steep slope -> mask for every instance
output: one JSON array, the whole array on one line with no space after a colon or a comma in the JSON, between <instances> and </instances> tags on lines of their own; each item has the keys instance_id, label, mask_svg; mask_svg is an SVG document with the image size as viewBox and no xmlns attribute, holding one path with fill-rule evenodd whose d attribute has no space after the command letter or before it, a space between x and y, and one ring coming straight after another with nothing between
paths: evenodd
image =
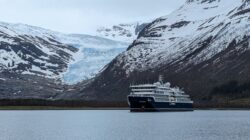
<instances>
[{"instance_id":1,"label":"steep slope","mask_svg":"<svg viewBox=\"0 0 250 140\"><path fill-rule=\"evenodd\" d=\"M215 88L232 80L235 80L241 83L249 82L250 58L249 44L250 40L250 0L188 0L184 5L169 15L157 19L148 25L139 34L138 39L134 41L127 51L121 54L113 60L103 72L97 77L95 81L86 88L82 90L82 94L76 95L79 97L89 96L91 93L96 99L109 100L109 101L116 100L125 101L128 90L129 84L135 82L151 82L157 79L158 74L163 74L166 80L177 86L185 88L183 89L194 98L197 104L202 103L203 105L207 101L215 97L213 92ZM229 100L238 99L238 97L232 98ZM250 97L248 94L243 96ZM224 101L225 96L221 97ZM244 97L240 94L238 95Z\"/></svg>"},{"instance_id":2,"label":"steep slope","mask_svg":"<svg viewBox=\"0 0 250 140\"><path fill-rule=\"evenodd\" d=\"M99 37L79 34L65 34L38 27L22 24L15 24L0 22L0 98L33 98L42 99L47 98L56 98L56 96L66 92L70 86L64 84L72 84L94 77L96 73L97 73L116 56L128 47L127 43L115 41Z\"/></svg>"},{"instance_id":3,"label":"steep slope","mask_svg":"<svg viewBox=\"0 0 250 140\"><path fill-rule=\"evenodd\" d=\"M73 47L60 42L55 40L51 35L38 32L33 32L32 28L37 30L40 28L34 27L29 27L25 25L16 24L0 23L0 98L3 99L30 98L35 98L44 99L53 98L57 95L62 93L64 87L59 80L68 67L68 63L73 59L73 55L77 52L77 49Z\"/></svg>"},{"instance_id":4,"label":"steep slope","mask_svg":"<svg viewBox=\"0 0 250 140\"><path fill-rule=\"evenodd\" d=\"M22 74L29 74L43 76L50 78L58 78L69 84L72 84L93 77L97 73L109 62L116 56L127 48L129 44L124 42L115 41L95 36L80 34L65 34L38 27L22 24L13 24L1 22L0 27L1 34L0 38L2 49L1 47L0 68L10 71L12 70L16 72L18 71ZM6 53L8 47L14 50Z\"/></svg>"},{"instance_id":5,"label":"steep slope","mask_svg":"<svg viewBox=\"0 0 250 140\"><path fill-rule=\"evenodd\" d=\"M29 74L43 76L53 78L58 78L62 72L66 71L68 63L72 59L72 55L78 50L71 46L62 43L55 40L51 35L39 33L40 35L33 33L26 34L26 33L19 30L17 26L10 24L4 23L0 23L0 71L4 70L22 74Z\"/></svg>"}]
</instances>

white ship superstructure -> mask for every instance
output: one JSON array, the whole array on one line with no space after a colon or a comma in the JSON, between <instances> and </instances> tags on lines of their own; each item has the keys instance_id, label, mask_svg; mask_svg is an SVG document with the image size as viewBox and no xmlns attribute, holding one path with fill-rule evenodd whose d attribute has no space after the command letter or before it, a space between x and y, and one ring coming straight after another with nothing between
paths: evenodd
<instances>
[{"instance_id":1,"label":"white ship superstructure","mask_svg":"<svg viewBox=\"0 0 250 140\"><path fill-rule=\"evenodd\" d=\"M176 110L177 109L182 109L184 110L192 108L193 101L191 100L189 95L185 94L185 92L179 88L178 87L172 88L170 87L170 83L163 83L162 76L160 76L159 80L160 81L152 84L148 84L132 85L130 87L131 91L129 96L128 97L128 102L131 108L144 109L165 109L169 110L173 108Z\"/></svg>"}]
</instances>

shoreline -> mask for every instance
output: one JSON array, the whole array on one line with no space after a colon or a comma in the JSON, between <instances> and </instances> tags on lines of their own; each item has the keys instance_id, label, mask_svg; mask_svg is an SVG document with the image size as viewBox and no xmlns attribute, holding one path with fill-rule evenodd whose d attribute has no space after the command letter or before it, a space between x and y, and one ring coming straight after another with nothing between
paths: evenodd
<instances>
[{"instance_id":1,"label":"shoreline","mask_svg":"<svg viewBox=\"0 0 250 140\"><path fill-rule=\"evenodd\" d=\"M74 99L70 100L64 100L62 99L56 100L34 99L0 99L0 110L130 110L130 109L127 102L125 101L105 101L107 100L99 101L94 101L78 100ZM247 101L247 103L225 103L211 102L205 101L207 102L198 102L194 104L194 110L250 110L250 105Z\"/></svg>"},{"instance_id":2,"label":"shoreline","mask_svg":"<svg viewBox=\"0 0 250 140\"><path fill-rule=\"evenodd\" d=\"M70 111L79 110L113 110L130 110L130 108L126 107L67 107L49 106L0 106L0 111L34 111L45 110L43 111L56 110L66 110ZM194 108L194 111L228 111L250 111L250 108Z\"/></svg>"}]
</instances>

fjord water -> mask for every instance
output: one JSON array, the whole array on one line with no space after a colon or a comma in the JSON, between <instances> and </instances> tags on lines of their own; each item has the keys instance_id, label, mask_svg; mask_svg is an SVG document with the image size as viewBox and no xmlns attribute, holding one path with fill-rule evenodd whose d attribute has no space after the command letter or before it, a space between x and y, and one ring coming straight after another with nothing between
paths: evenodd
<instances>
[{"instance_id":1,"label":"fjord water","mask_svg":"<svg viewBox=\"0 0 250 140\"><path fill-rule=\"evenodd\" d=\"M250 137L250 111L205 111L183 112L170 112L148 113L131 113L126 110L79 110L75 111L0 111L0 140L168 140L179 140L183 139L188 140L218 140L227 139L248 140Z\"/></svg>"}]
</instances>

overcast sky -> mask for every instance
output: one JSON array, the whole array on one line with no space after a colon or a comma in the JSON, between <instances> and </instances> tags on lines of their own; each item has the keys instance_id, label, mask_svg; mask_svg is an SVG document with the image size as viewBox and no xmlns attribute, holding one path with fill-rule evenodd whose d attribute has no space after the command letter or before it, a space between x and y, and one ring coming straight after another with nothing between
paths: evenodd
<instances>
[{"instance_id":1,"label":"overcast sky","mask_svg":"<svg viewBox=\"0 0 250 140\"><path fill-rule=\"evenodd\" d=\"M0 21L16 23L23 23L46 28L66 33L77 33L90 34L94 32L97 27L111 25L121 23L128 23L138 21L145 21L169 14L169 13L178 8L183 4L184 4L185 0L0 0Z\"/></svg>"}]
</instances>

